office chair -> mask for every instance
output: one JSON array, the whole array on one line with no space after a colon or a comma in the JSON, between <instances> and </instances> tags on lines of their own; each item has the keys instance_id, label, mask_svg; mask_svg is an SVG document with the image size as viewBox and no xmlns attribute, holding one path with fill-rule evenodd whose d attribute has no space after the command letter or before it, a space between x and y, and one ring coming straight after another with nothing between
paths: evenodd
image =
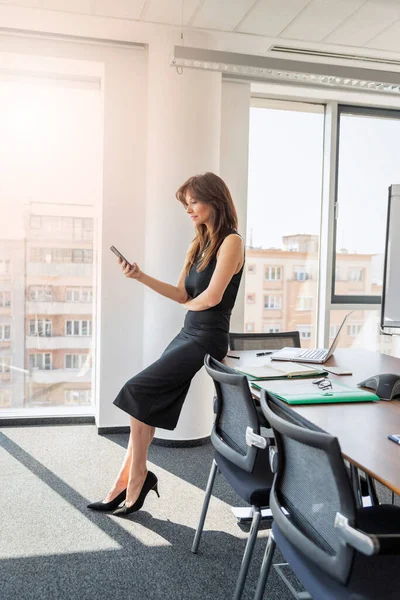
<instances>
[{"instance_id":1,"label":"office chair","mask_svg":"<svg viewBox=\"0 0 400 600\"><path fill-rule=\"evenodd\" d=\"M301 347L300 342L300 336L298 331L292 331L288 332L266 333L229 333L229 345L231 350L263 350L267 349L274 350L278 350L284 347Z\"/></svg>"},{"instance_id":2,"label":"office chair","mask_svg":"<svg viewBox=\"0 0 400 600\"><path fill-rule=\"evenodd\" d=\"M216 475L219 471L237 494L254 509L250 532L236 584L233 600L237 600L241 598L257 535L261 518L261 508L269 505L269 498L273 476L269 466L268 453L268 445L264 437L260 438L260 447L249 445L253 432L258 435L260 430L255 402L251 395L246 377L239 374L207 355L205 359L205 368L214 381L216 392L216 415L211 434L211 439L215 452L209 476L202 510L192 547L192 552L197 553L200 540Z\"/></svg>"},{"instance_id":3,"label":"office chair","mask_svg":"<svg viewBox=\"0 0 400 600\"><path fill-rule=\"evenodd\" d=\"M273 469L276 473L270 498L270 504L274 520L262 566L254 600L262 599L276 544L300 581L313 598L320 600L393 600L400 597L399 556L392 556L400 553L400 507L385 505L357 508L351 486L337 438L315 429L270 393L263 391L261 395L261 407L275 434L276 448L270 447Z\"/></svg>"}]
</instances>

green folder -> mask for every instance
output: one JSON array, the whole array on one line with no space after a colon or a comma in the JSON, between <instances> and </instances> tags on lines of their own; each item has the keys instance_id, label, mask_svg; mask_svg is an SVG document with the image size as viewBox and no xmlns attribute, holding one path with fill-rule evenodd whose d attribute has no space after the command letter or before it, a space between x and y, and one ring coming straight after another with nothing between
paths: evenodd
<instances>
[{"instance_id":1,"label":"green folder","mask_svg":"<svg viewBox=\"0 0 400 600\"><path fill-rule=\"evenodd\" d=\"M272 393L280 399L291 405L302 404L342 403L357 402L379 401L379 397L373 393L357 388L353 388L343 384L331 381L332 385L332 389L320 389L310 381L303 380L291 381L290 380L280 381L252 381L251 386L259 390L264 389Z\"/></svg>"}]
</instances>

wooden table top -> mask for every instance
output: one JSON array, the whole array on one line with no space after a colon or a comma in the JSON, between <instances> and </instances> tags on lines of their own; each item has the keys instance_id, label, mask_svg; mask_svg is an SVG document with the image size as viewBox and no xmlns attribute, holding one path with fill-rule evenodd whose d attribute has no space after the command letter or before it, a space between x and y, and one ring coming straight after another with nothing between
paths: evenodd
<instances>
[{"instance_id":1,"label":"wooden table top","mask_svg":"<svg viewBox=\"0 0 400 600\"><path fill-rule=\"evenodd\" d=\"M307 405L290 405L291 409L306 419L330 434L338 438L344 457L396 493L400 495L400 446L387 439L388 434L400 434L400 401L382 401L378 403L354 403ZM329 374L330 379L355 387L362 380L377 374L388 373L400 374L400 359L362 349L337 349L334 354L322 367L338 366L352 371L352 375L340 376ZM267 363L268 357L255 357L256 351L229 351L229 355L241 357L238 361L227 357L223 362L229 366L236 367Z\"/></svg>"}]
</instances>

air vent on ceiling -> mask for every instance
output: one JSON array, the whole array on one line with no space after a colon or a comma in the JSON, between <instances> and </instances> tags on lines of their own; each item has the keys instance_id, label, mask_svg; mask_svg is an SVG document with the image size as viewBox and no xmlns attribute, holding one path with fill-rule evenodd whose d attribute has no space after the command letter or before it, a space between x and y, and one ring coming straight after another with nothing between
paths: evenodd
<instances>
[{"instance_id":1,"label":"air vent on ceiling","mask_svg":"<svg viewBox=\"0 0 400 600\"><path fill-rule=\"evenodd\" d=\"M299 48L276 45L272 45L269 50L269 52L276 52L294 55L306 56L323 58L327 58L365 62L372 63L378 63L387 65L390 64L400 66L400 60L357 55L337 53L335 52L321 51L304 48Z\"/></svg>"}]
</instances>

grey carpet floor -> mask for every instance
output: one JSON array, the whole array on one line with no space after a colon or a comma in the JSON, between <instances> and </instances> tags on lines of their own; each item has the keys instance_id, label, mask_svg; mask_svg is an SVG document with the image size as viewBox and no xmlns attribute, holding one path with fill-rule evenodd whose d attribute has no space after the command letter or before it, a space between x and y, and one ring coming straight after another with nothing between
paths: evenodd
<instances>
[{"instance_id":1,"label":"grey carpet floor","mask_svg":"<svg viewBox=\"0 0 400 600\"><path fill-rule=\"evenodd\" d=\"M249 530L248 525L239 525L231 511L231 505L243 505L221 476L217 478L198 555L193 555L190 550L201 508L212 457L211 445L192 448L169 448L153 445L150 449L150 467L159 478L160 499L151 492L142 510L125 518L90 511L86 506L88 502L103 499L120 467L129 436L122 434L99 436L96 427L91 425L59 426L7 427L0 430L0 600L128 600L132 599L227 600L231 598ZM253 598L259 570L269 531L269 524L264 520L242 600ZM292 597L276 573L272 570L265 598L269 600L285 600ZM276 552L275 563L283 558Z\"/></svg>"}]
</instances>

